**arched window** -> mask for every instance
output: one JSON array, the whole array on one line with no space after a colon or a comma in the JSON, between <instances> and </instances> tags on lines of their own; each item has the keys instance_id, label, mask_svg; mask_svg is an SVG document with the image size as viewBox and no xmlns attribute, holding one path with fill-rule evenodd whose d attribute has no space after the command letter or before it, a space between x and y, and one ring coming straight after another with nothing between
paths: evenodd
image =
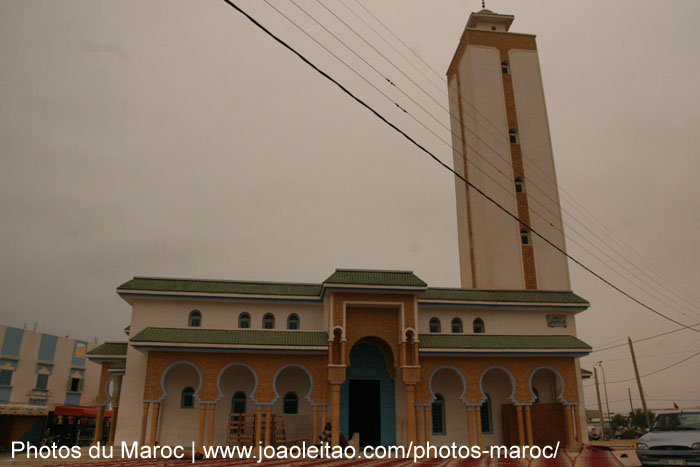
<instances>
[{"instance_id":1,"label":"arched window","mask_svg":"<svg viewBox=\"0 0 700 467\"><path fill-rule=\"evenodd\" d=\"M490 396L486 393L486 401L483 402L480 408L481 423L481 427L482 433L492 433L492 416L491 401Z\"/></svg>"},{"instance_id":2,"label":"arched window","mask_svg":"<svg viewBox=\"0 0 700 467\"><path fill-rule=\"evenodd\" d=\"M528 230L524 229L523 228L520 232L521 240L522 245L530 245L530 234Z\"/></svg>"},{"instance_id":3,"label":"arched window","mask_svg":"<svg viewBox=\"0 0 700 467\"><path fill-rule=\"evenodd\" d=\"M284 397L283 406L283 414L298 414L298 398L296 394L292 392L288 392Z\"/></svg>"},{"instance_id":4,"label":"arched window","mask_svg":"<svg viewBox=\"0 0 700 467\"><path fill-rule=\"evenodd\" d=\"M518 193L523 193L524 191L524 187L522 178L518 177L515 180L515 191Z\"/></svg>"},{"instance_id":5,"label":"arched window","mask_svg":"<svg viewBox=\"0 0 700 467\"><path fill-rule=\"evenodd\" d=\"M298 315L294 313L293 313L288 316L287 323L287 329L292 330L298 330L300 321Z\"/></svg>"},{"instance_id":6,"label":"arched window","mask_svg":"<svg viewBox=\"0 0 700 467\"><path fill-rule=\"evenodd\" d=\"M232 398L231 413L237 413L235 414L245 413L246 409L246 395L243 391L239 391L234 394Z\"/></svg>"},{"instance_id":7,"label":"arched window","mask_svg":"<svg viewBox=\"0 0 700 467\"><path fill-rule=\"evenodd\" d=\"M462 320L458 318L454 318L451 323L451 327L452 333L462 333L463 329Z\"/></svg>"},{"instance_id":8,"label":"arched window","mask_svg":"<svg viewBox=\"0 0 700 467\"><path fill-rule=\"evenodd\" d=\"M473 322L473 332L476 333L485 333L485 328L484 321L480 318L476 318Z\"/></svg>"},{"instance_id":9,"label":"arched window","mask_svg":"<svg viewBox=\"0 0 700 467\"><path fill-rule=\"evenodd\" d=\"M430 319L429 326L430 333L440 333L441 331L441 323L439 319L435 317Z\"/></svg>"},{"instance_id":10,"label":"arched window","mask_svg":"<svg viewBox=\"0 0 700 467\"><path fill-rule=\"evenodd\" d=\"M202 319L201 312L197 310L192 310L189 315L188 324L191 327L200 327Z\"/></svg>"},{"instance_id":11,"label":"arched window","mask_svg":"<svg viewBox=\"0 0 700 467\"><path fill-rule=\"evenodd\" d=\"M535 397L534 403L538 403L540 402L540 398L538 390L533 386L532 389L531 387L533 393Z\"/></svg>"},{"instance_id":12,"label":"arched window","mask_svg":"<svg viewBox=\"0 0 700 467\"><path fill-rule=\"evenodd\" d=\"M508 74L510 73L509 62L507 61L502 61L501 64L501 69L503 74Z\"/></svg>"},{"instance_id":13,"label":"arched window","mask_svg":"<svg viewBox=\"0 0 700 467\"><path fill-rule=\"evenodd\" d=\"M517 130L513 128L512 127L509 131L509 137L510 143L514 144L518 143L518 139Z\"/></svg>"},{"instance_id":14,"label":"arched window","mask_svg":"<svg viewBox=\"0 0 700 467\"><path fill-rule=\"evenodd\" d=\"M275 319L273 314L272 313L268 313L264 315L263 320L263 329L274 329L275 325Z\"/></svg>"},{"instance_id":15,"label":"arched window","mask_svg":"<svg viewBox=\"0 0 700 467\"><path fill-rule=\"evenodd\" d=\"M243 312L239 314L238 323L238 327L242 329L246 329L250 328L250 324L251 320L249 313L245 312Z\"/></svg>"},{"instance_id":16,"label":"arched window","mask_svg":"<svg viewBox=\"0 0 700 467\"><path fill-rule=\"evenodd\" d=\"M445 420L445 402L444 397L440 394L436 394L434 400L431 405L432 430L432 434L437 435L443 435L446 433Z\"/></svg>"},{"instance_id":17,"label":"arched window","mask_svg":"<svg viewBox=\"0 0 700 467\"><path fill-rule=\"evenodd\" d=\"M183 389L181 395L181 408L194 408L194 389L189 386Z\"/></svg>"}]
</instances>

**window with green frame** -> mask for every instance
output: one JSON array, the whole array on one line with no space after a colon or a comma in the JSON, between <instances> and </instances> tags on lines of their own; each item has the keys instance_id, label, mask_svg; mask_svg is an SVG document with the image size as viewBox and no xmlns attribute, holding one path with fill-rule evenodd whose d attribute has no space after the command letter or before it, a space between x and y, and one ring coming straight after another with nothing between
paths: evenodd
<instances>
[{"instance_id":1,"label":"window with green frame","mask_svg":"<svg viewBox=\"0 0 700 467\"><path fill-rule=\"evenodd\" d=\"M12 370L5 369L1 369L3 370L0 370L0 386L5 386L7 387L11 386L11 383L13 372Z\"/></svg>"}]
</instances>

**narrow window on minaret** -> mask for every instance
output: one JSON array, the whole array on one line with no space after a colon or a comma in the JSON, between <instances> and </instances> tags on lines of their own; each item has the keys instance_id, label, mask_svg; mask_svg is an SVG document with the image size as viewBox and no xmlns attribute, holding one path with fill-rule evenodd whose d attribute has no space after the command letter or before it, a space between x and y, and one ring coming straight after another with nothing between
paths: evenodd
<instances>
[{"instance_id":1,"label":"narrow window on minaret","mask_svg":"<svg viewBox=\"0 0 700 467\"><path fill-rule=\"evenodd\" d=\"M515 191L518 193L523 193L524 191L523 181L522 178L519 177L515 179Z\"/></svg>"},{"instance_id":2,"label":"narrow window on minaret","mask_svg":"<svg viewBox=\"0 0 700 467\"><path fill-rule=\"evenodd\" d=\"M509 139L511 144L515 144L519 142L518 141L517 130L513 128L512 127L509 131Z\"/></svg>"},{"instance_id":3,"label":"narrow window on minaret","mask_svg":"<svg viewBox=\"0 0 700 467\"><path fill-rule=\"evenodd\" d=\"M509 74L510 72L509 64L508 61L502 61L501 64L502 73L505 74Z\"/></svg>"},{"instance_id":4,"label":"narrow window on minaret","mask_svg":"<svg viewBox=\"0 0 700 467\"><path fill-rule=\"evenodd\" d=\"M530 245L530 235L528 231L524 229L520 231L522 245Z\"/></svg>"}]
</instances>

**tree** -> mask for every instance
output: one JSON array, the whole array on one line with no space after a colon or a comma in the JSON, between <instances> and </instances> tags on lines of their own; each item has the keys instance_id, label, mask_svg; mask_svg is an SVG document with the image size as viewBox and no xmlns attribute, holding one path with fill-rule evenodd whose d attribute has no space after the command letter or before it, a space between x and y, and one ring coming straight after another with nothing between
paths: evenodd
<instances>
[{"instance_id":1,"label":"tree","mask_svg":"<svg viewBox=\"0 0 700 467\"><path fill-rule=\"evenodd\" d=\"M616 432L620 431L620 430L628 428L629 424L629 419L623 415L617 413L611 420L610 422L612 426L613 431Z\"/></svg>"},{"instance_id":2,"label":"tree","mask_svg":"<svg viewBox=\"0 0 700 467\"><path fill-rule=\"evenodd\" d=\"M645 415L642 409L637 408L632 412L630 414L630 422L631 426L641 431L650 427L647 426L646 419ZM649 417L652 422L655 418L655 414L651 411L649 411Z\"/></svg>"}]
</instances>

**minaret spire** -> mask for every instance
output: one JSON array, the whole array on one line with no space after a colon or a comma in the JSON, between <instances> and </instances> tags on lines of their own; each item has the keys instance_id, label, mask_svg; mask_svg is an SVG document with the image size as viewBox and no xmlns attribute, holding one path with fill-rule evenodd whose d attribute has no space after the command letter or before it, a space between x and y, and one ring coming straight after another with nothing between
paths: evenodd
<instances>
[{"instance_id":1,"label":"minaret spire","mask_svg":"<svg viewBox=\"0 0 700 467\"><path fill-rule=\"evenodd\" d=\"M486 8L485 4L485 0L482 0L482 9L485 9Z\"/></svg>"}]
</instances>

